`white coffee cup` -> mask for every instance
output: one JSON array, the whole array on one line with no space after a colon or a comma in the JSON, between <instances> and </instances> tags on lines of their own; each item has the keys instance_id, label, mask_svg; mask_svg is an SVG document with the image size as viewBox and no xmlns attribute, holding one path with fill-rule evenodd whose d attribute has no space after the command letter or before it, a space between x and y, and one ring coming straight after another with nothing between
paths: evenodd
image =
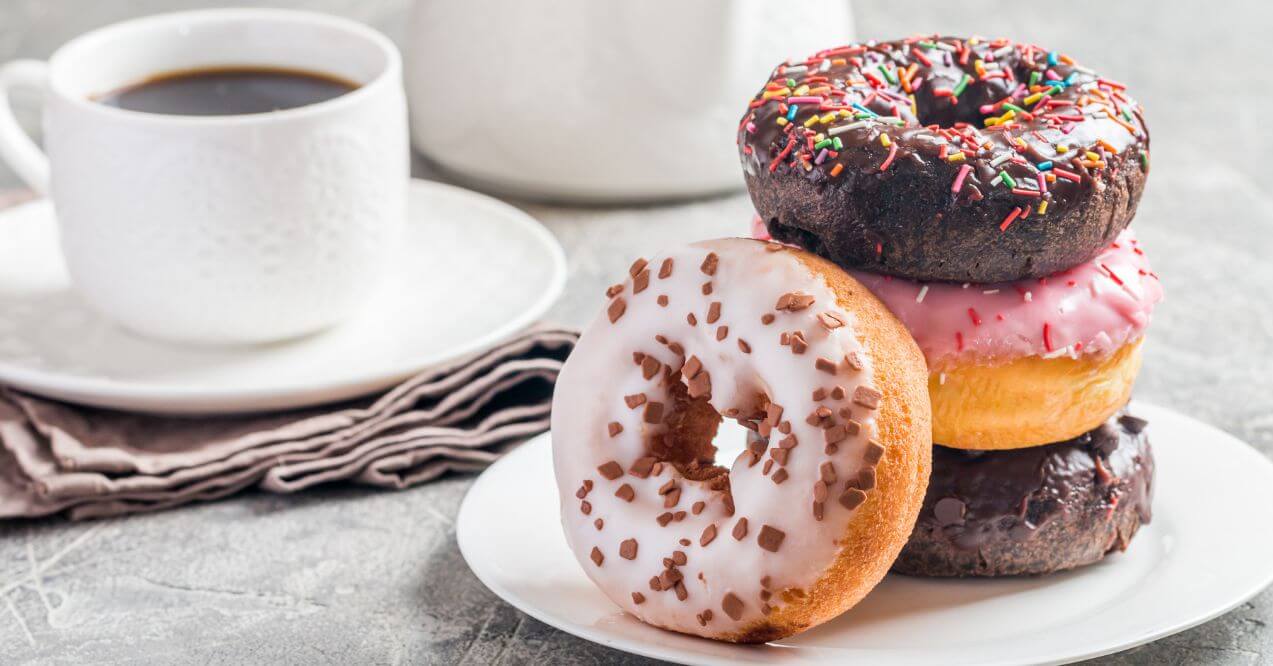
<instances>
[{"instance_id":1,"label":"white coffee cup","mask_svg":"<svg viewBox=\"0 0 1273 666\"><path fill-rule=\"evenodd\" d=\"M56 51L47 63L23 59L0 67L0 154L35 191L51 196L57 213L63 253L76 288L91 307L138 333L167 340L210 344L267 342L299 336L325 328L352 314L368 297L405 222L409 153L400 54L382 34L349 20L307 12L254 9L221 9L160 15L115 24L80 36ZM93 101L94 97L166 72L225 66L273 67L329 74L359 84L353 91L315 104L266 113L212 116L168 115L124 110ZM20 129L9 106L8 92L17 87L44 92L43 120L46 155Z\"/></svg>"}]
</instances>

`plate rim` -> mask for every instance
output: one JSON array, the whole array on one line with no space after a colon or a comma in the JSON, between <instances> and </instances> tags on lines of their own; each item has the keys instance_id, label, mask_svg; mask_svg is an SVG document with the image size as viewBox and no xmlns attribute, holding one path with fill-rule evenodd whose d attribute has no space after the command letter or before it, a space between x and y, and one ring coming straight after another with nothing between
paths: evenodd
<instances>
[{"instance_id":1,"label":"plate rim","mask_svg":"<svg viewBox=\"0 0 1273 666\"><path fill-rule=\"evenodd\" d=\"M561 241L538 220L525 211L491 196L446 183L413 178L409 182L409 196L440 196L463 202L467 206L484 208L520 226L543 250L553 269L544 292L517 315L500 326L440 353L406 358L393 369L384 368L318 386L305 382L294 382L259 388L205 387L196 384L148 385L102 377L79 377L13 365L0 357L0 383L36 395L77 404L161 414L199 415L258 412L286 408L299 408L358 397L389 387L415 374L473 354L527 329L556 303L564 291L568 275L568 263ZM14 215L53 215L52 202L45 197L0 210L0 219Z\"/></svg>"},{"instance_id":2,"label":"plate rim","mask_svg":"<svg viewBox=\"0 0 1273 666\"><path fill-rule=\"evenodd\" d=\"M537 620L577 638L635 655L687 664L711 666L723 662L709 655L661 651L644 643L609 636L600 631L593 632L583 631L524 601L501 585L497 584L471 563L470 549L474 548L468 526L473 522L465 517L473 511L471 499L491 470L508 459L518 455L531 455L532 446L551 446L551 432L546 432L529 440L483 472L466 492L457 514L455 531L458 547L469 569L485 587L506 603ZM1123 641L1112 641L1070 654L1044 654L1027 662L1011 662L1043 665L1072 663L1126 651L1207 623L1229 612L1273 586L1273 566L1269 566L1257 582L1244 592L1186 620L1171 623ZM1248 443L1229 432L1176 410L1140 400L1133 400L1130 405L1132 410L1159 414L1168 413L1174 418L1186 420L1219 436L1228 452L1236 456L1245 456L1257 466L1263 466L1266 475L1273 480L1273 460ZM778 646L788 650L792 646Z\"/></svg>"}]
</instances>

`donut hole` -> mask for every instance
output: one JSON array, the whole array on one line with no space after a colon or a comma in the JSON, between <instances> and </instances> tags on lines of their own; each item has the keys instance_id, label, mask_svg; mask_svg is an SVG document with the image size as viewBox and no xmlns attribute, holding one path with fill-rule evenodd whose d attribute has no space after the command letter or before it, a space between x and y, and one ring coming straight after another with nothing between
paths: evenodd
<instances>
[{"instance_id":1,"label":"donut hole","mask_svg":"<svg viewBox=\"0 0 1273 666\"><path fill-rule=\"evenodd\" d=\"M705 396L691 397L684 381L669 382L668 393L670 411L663 422L667 429L662 435L652 438L649 447L649 454L659 461L673 466L688 480L705 482L714 490L728 490L728 468L717 463L718 449L714 443L722 418Z\"/></svg>"},{"instance_id":2,"label":"donut hole","mask_svg":"<svg viewBox=\"0 0 1273 666\"><path fill-rule=\"evenodd\" d=\"M750 436L757 435L754 431L723 417L712 405L706 397L691 397L685 381L668 382L669 413L664 420L666 431L650 440L648 453L658 461L672 465L688 480L706 483L710 489L729 492L729 470L734 461L746 450ZM757 412L753 405L740 411L746 413ZM764 403L764 394L758 394L755 403Z\"/></svg>"},{"instance_id":3,"label":"donut hole","mask_svg":"<svg viewBox=\"0 0 1273 666\"><path fill-rule=\"evenodd\" d=\"M974 77L958 97L933 94L933 90L953 88L958 81L943 78L933 85L927 85L916 92L916 105L917 119L922 126L934 125L944 128L951 128L960 123L966 123L980 128L989 114L982 113L982 106L996 103L1008 96L1020 81L1028 80L1030 72L1021 62L1008 65L1013 70L1014 80L1010 82L998 78L983 80Z\"/></svg>"}]
</instances>

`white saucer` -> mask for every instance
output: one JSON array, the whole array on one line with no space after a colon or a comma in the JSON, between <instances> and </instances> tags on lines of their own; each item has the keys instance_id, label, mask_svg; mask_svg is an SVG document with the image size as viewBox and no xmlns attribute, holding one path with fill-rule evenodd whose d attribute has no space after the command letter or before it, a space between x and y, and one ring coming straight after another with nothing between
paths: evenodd
<instances>
[{"instance_id":1,"label":"white saucer","mask_svg":"<svg viewBox=\"0 0 1273 666\"><path fill-rule=\"evenodd\" d=\"M324 333L291 342L256 347L208 348L174 346L137 337L88 310L72 289L60 254L52 205L43 200L0 211L0 382L41 395L78 403L151 412L200 414L289 408L343 399L385 388L418 371L479 350L528 326L544 313L562 292L567 274L564 253L552 234L525 213L491 198L442 184L413 180L410 191L408 231L385 287L370 296L366 309L354 319Z\"/></svg>"},{"instance_id":2,"label":"white saucer","mask_svg":"<svg viewBox=\"0 0 1273 666\"><path fill-rule=\"evenodd\" d=\"M496 594L536 619L590 641L645 656L692 664L778 663L961 664L1037 664L1070 662L1130 648L1205 622L1246 601L1273 581L1273 464L1248 445L1208 425L1163 408L1137 403L1132 412L1148 420L1157 464L1153 522L1137 534L1128 551L1077 571L1036 578L965 580L937 580L890 575L863 602L839 618L797 636L763 646L737 646L654 629L621 612L590 583L568 550L560 524L548 435L541 436L497 462L478 479L461 505L457 528L458 546L475 574Z\"/></svg>"}]
</instances>

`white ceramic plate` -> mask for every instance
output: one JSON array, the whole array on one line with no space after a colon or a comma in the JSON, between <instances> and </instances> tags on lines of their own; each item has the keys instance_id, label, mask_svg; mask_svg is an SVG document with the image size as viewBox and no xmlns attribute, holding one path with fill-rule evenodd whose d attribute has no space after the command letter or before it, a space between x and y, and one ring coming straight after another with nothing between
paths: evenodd
<instances>
[{"instance_id":1,"label":"white ceramic plate","mask_svg":"<svg viewBox=\"0 0 1273 666\"><path fill-rule=\"evenodd\" d=\"M365 310L349 322L317 335L281 344L232 348L180 347L136 337L87 309L72 289L61 258L53 210L46 200L0 211L0 382L42 395L77 403L150 412L200 414L288 408L344 399L386 388L414 373L476 351L521 330L539 318L560 295L567 275L564 253L552 234L525 213L488 197L442 184L413 180L410 190L408 231L385 286L369 296Z\"/></svg>"},{"instance_id":2,"label":"white ceramic plate","mask_svg":"<svg viewBox=\"0 0 1273 666\"><path fill-rule=\"evenodd\" d=\"M1138 533L1128 550L1087 568L1041 578L938 580L891 575L860 604L835 620L794 637L762 646L736 646L653 629L620 611L591 584L568 551L559 520L549 435L539 437L496 463L477 480L460 508L457 531L460 549L475 574L496 594L538 620L587 640L641 655L691 664L779 663L960 664L1034 664L1065 663L1130 648L1205 622L1249 599L1273 581L1273 533L1261 526L1273 525L1273 463L1246 444L1214 428L1161 407L1135 403L1132 412L1148 420L1157 466L1153 522Z\"/></svg>"}]
</instances>

